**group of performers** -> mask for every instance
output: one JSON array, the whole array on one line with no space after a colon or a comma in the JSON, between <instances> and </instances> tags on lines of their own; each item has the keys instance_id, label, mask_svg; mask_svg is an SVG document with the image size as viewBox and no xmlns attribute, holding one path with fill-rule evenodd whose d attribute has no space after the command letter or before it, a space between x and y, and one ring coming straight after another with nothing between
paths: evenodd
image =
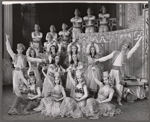
<instances>
[{"instance_id":1,"label":"group of performers","mask_svg":"<svg viewBox=\"0 0 150 122\"><path fill-rule=\"evenodd\" d=\"M123 67L125 63L139 47L143 37L140 37L136 44L132 49L129 41L125 40L121 43L118 51L114 51L110 54L104 57L100 57L100 51L99 47L96 43L92 42L87 45L86 54L88 65L86 68L80 58L81 47L80 47L76 33L81 32L80 28L82 20L79 16L79 12L76 8L75 13L75 17L70 20L73 24L72 34L72 38L71 42L68 42L70 30L66 30L68 26L64 23L62 25L62 30L57 35L55 26L53 25L50 26L50 31L46 35L46 41L42 47L41 38L42 40L43 36L42 32L40 32L40 25L35 24L34 30L31 34L33 40L30 44L29 48L26 50L25 46L21 43L17 44L17 54L15 54L11 48L9 41L9 35L6 35L6 48L11 57L13 61L14 66L13 77L13 92L15 93L16 97L12 105L8 114L12 115L15 114L29 114L39 112L47 116L58 117L56 116L79 118L85 116L91 119L96 119L102 116L113 116L122 113L121 110L114 105L110 103L113 97L115 92L117 93L117 100L119 105L122 105L121 100L123 98L133 101L138 98L143 98L147 97L148 86L147 88L145 84L148 82L144 82L140 79L134 79L136 80L134 89L134 93L131 93L133 90L126 88L127 82L125 82L125 75ZM91 9L87 9L88 16L83 18L87 23L87 25L86 32L95 32L91 22L96 18L91 14ZM112 58L112 68L110 72L106 71L103 72L100 67L101 67L103 62ZM103 14L98 16L100 17L104 16L104 21L109 15L106 16ZM105 7L101 8L104 13L106 12ZM26 55L23 55L23 51L27 50L26 51ZM130 98L127 98L128 94L130 94Z\"/></svg>"}]
</instances>

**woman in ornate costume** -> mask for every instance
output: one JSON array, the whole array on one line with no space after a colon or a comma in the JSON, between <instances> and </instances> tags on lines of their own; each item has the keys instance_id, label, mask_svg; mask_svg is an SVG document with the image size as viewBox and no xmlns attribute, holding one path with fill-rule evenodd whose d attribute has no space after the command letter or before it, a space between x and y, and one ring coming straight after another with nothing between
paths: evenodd
<instances>
[{"instance_id":1,"label":"woman in ornate costume","mask_svg":"<svg viewBox=\"0 0 150 122\"><path fill-rule=\"evenodd\" d=\"M103 83L96 78L94 74L95 70L96 70L94 66L92 69L92 75L94 79L95 82L99 85L99 89L98 96L96 99L92 98L89 98L86 103L86 107L84 107L81 109L82 111L88 118L93 119L97 119L102 116L113 116L119 114L121 114L122 113L120 109L115 107L114 105L109 102L112 100L114 93L113 85L111 79L108 74L108 72L103 72Z\"/></svg>"},{"instance_id":2,"label":"woman in ornate costume","mask_svg":"<svg viewBox=\"0 0 150 122\"><path fill-rule=\"evenodd\" d=\"M81 111L81 108L85 106L86 100L86 99L88 96L88 92L87 87L84 80L83 73L79 70L76 71L76 75L74 80L71 74L71 72L72 71L68 70L68 74L70 78L70 83L71 81L74 87L74 92L72 97L66 97L63 101L60 108L62 109L60 109L61 111L61 117L67 116L68 117L78 118L83 117L83 115Z\"/></svg>"},{"instance_id":3,"label":"woman in ornate costume","mask_svg":"<svg viewBox=\"0 0 150 122\"><path fill-rule=\"evenodd\" d=\"M73 54L71 58L70 64L68 68L66 69L69 70L70 70L73 78L75 78L75 73L77 69L79 70L83 70L83 64L80 62L79 61L78 56L75 54ZM70 77L68 73L67 74L66 89L69 93L70 91L69 96L73 96L74 87L72 83L71 81L70 83Z\"/></svg>"},{"instance_id":4,"label":"woman in ornate costume","mask_svg":"<svg viewBox=\"0 0 150 122\"><path fill-rule=\"evenodd\" d=\"M108 20L110 16L110 14L106 13L106 7L104 6L102 6L100 10L101 12L103 12L98 15L100 20L99 32L105 32L109 31L108 24Z\"/></svg>"},{"instance_id":5,"label":"woman in ornate costume","mask_svg":"<svg viewBox=\"0 0 150 122\"><path fill-rule=\"evenodd\" d=\"M69 21L71 21L73 25L72 36L73 40L74 38L78 38L79 33L83 32L82 31L82 27L81 29L82 25L82 19L80 16L79 18L80 12L78 9L74 9L76 10L74 11L75 17L71 18L71 20Z\"/></svg>"},{"instance_id":6,"label":"woman in ornate costume","mask_svg":"<svg viewBox=\"0 0 150 122\"><path fill-rule=\"evenodd\" d=\"M34 113L33 109L37 107L39 105L40 101L41 93L41 89L38 83L37 82L36 78L34 74L34 72L30 72L29 74L28 85L28 89L23 86L24 85L20 86L21 92L22 90L23 97L18 97L18 96L16 97L14 102L12 106L11 107L11 108L8 113L10 115L16 115L25 114L25 115Z\"/></svg>"},{"instance_id":7,"label":"woman in ornate costume","mask_svg":"<svg viewBox=\"0 0 150 122\"><path fill-rule=\"evenodd\" d=\"M54 25L51 25L50 28L50 33L49 31L46 35L46 38L47 42L49 38L51 38L52 35L52 41L57 41L57 36L56 29Z\"/></svg>"},{"instance_id":8,"label":"woman in ornate costume","mask_svg":"<svg viewBox=\"0 0 150 122\"><path fill-rule=\"evenodd\" d=\"M86 53L88 63L88 67L85 73L86 81L87 86L92 96L95 97L98 89L98 85L97 84L94 80L93 76L92 75L92 67L95 66L96 68L94 74L96 78L100 81L101 81L102 76L102 72L104 71L101 71L103 67L102 68L102 64L95 63L95 59L98 59L99 57L99 47L96 43L92 42L93 43L89 43L86 50L87 55Z\"/></svg>"},{"instance_id":9,"label":"woman in ornate costume","mask_svg":"<svg viewBox=\"0 0 150 122\"><path fill-rule=\"evenodd\" d=\"M65 71L65 69L61 66L59 64L60 60L60 56L58 55L56 55L54 61L54 63L53 64L49 64L48 68L47 69L47 77L50 79L48 80L46 77L44 80L43 87L42 96L45 97L49 96L49 93L51 89L51 85L49 81L49 80L53 83L54 83L54 76L55 72L61 72L62 74L62 76Z\"/></svg>"},{"instance_id":10,"label":"woman in ornate costume","mask_svg":"<svg viewBox=\"0 0 150 122\"><path fill-rule=\"evenodd\" d=\"M87 17L86 15L83 19L85 22L86 26L85 33L91 33L95 32L95 26L94 28L95 20L95 16L92 15L92 11L91 8L88 8L87 11Z\"/></svg>"},{"instance_id":11,"label":"woman in ornate costume","mask_svg":"<svg viewBox=\"0 0 150 122\"><path fill-rule=\"evenodd\" d=\"M37 80L37 82L40 86L42 89L42 84L41 75L38 68L39 67L39 63L34 61L28 61L29 66L28 73L32 71L33 71ZM32 48L30 46L26 52L26 55L30 57L36 58L37 56L35 50Z\"/></svg>"},{"instance_id":12,"label":"woman in ornate costume","mask_svg":"<svg viewBox=\"0 0 150 122\"><path fill-rule=\"evenodd\" d=\"M34 42L31 42L33 46L33 48L36 49L34 50L38 52L36 52L37 54L40 50L41 45L42 47L41 40L43 36L43 35L40 31L40 26L37 24L35 24L34 27L35 31L31 33L31 34L33 41Z\"/></svg>"},{"instance_id":13,"label":"woman in ornate costume","mask_svg":"<svg viewBox=\"0 0 150 122\"><path fill-rule=\"evenodd\" d=\"M59 72L55 72L54 79L54 81L51 80L48 75L45 74L44 69L43 67L42 71L45 77L48 81L50 85L49 90L48 96L43 98L40 103L40 105L36 108L33 110L37 111L41 111L41 113L47 116L50 116L55 117L60 116L60 107L62 100L66 97L66 93L65 93L64 89L61 84L61 80Z\"/></svg>"}]
</instances>

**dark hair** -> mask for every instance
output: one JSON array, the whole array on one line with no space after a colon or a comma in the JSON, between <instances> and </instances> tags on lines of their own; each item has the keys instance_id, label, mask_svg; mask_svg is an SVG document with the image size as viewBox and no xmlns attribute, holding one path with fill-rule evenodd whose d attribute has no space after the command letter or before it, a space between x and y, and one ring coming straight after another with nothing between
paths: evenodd
<instances>
[{"instance_id":1,"label":"dark hair","mask_svg":"<svg viewBox=\"0 0 150 122\"><path fill-rule=\"evenodd\" d=\"M55 49L55 53L59 52L58 51L58 50L57 46L53 45L50 47L50 53L53 53L51 51L51 47L54 47Z\"/></svg>"},{"instance_id":2,"label":"dark hair","mask_svg":"<svg viewBox=\"0 0 150 122\"><path fill-rule=\"evenodd\" d=\"M35 76L35 73L32 71L30 71L29 74L30 78L32 76Z\"/></svg>"},{"instance_id":3,"label":"dark hair","mask_svg":"<svg viewBox=\"0 0 150 122\"><path fill-rule=\"evenodd\" d=\"M94 46L91 46L90 49L90 54L91 58L96 58L95 57L96 53L97 55L96 50ZM91 48L93 47L95 49L94 56L92 57Z\"/></svg>"},{"instance_id":4,"label":"dark hair","mask_svg":"<svg viewBox=\"0 0 150 122\"><path fill-rule=\"evenodd\" d=\"M73 54L72 50L72 46L76 47L76 51L75 54L79 53L78 52L78 47L74 45L72 45L71 48L70 54L72 55Z\"/></svg>"},{"instance_id":5,"label":"dark hair","mask_svg":"<svg viewBox=\"0 0 150 122\"><path fill-rule=\"evenodd\" d=\"M36 52L32 47L29 52L29 56L32 57L31 55L31 51L34 51L34 59L36 56Z\"/></svg>"},{"instance_id":6,"label":"dark hair","mask_svg":"<svg viewBox=\"0 0 150 122\"><path fill-rule=\"evenodd\" d=\"M53 59L52 64L55 64L55 58L58 56L60 59L60 55L57 54L53 56L54 60ZM59 59L58 66L60 66L60 61Z\"/></svg>"},{"instance_id":7,"label":"dark hair","mask_svg":"<svg viewBox=\"0 0 150 122\"><path fill-rule=\"evenodd\" d=\"M71 54L71 59L70 64L74 64L74 62ZM78 55L76 53L77 59L77 64L79 62Z\"/></svg>"}]
</instances>

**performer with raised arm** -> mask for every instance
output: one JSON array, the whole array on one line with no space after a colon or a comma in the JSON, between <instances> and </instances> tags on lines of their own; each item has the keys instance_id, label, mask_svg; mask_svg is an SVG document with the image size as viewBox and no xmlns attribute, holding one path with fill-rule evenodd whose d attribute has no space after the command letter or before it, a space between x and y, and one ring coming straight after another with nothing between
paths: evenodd
<instances>
[{"instance_id":1,"label":"performer with raised arm","mask_svg":"<svg viewBox=\"0 0 150 122\"><path fill-rule=\"evenodd\" d=\"M88 8L87 11L87 17L86 15L83 19L85 22L86 26L85 33L91 33L95 32L95 28L94 25L95 21L95 17L96 16L92 15L92 11L91 8Z\"/></svg>"},{"instance_id":2,"label":"performer with raised arm","mask_svg":"<svg viewBox=\"0 0 150 122\"><path fill-rule=\"evenodd\" d=\"M96 66L95 72L94 73L96 78L101 81L102 75L103 70L102 72L100 66L101 65L102 67L102 64L97 62L96 64L95 61L95 60L99 58L100 58L99 55L100 51L99 53L99 47L96 43L92 42L87 45L86 54L85 56L87 57L87 61L88 65L87 69L85 73L86 83L89 90L90 95L93 97L95 97L97 93L98 89L98 85L96 84L94 80L91 71L92 73L92 67L95 66Z\"/></svg>"},{"instance_id":3,"label":"performer with raised arm","mask_svg":"<svg viewBox=\"0 0 150 122\"><path fill-rule=\"evenodd\" d=\"M61 78L59 72L55 72L54 75L54 81L52 81L48 75L49 74L45 74L44 70L46 69L44 68L43 67L42 71L45 77L48 81L50 86L49 89L49 93L48 93L49 95L45 97L41 100L40 105L36 108L33 110L37 111L41 111L42 113L43 114L47 116L50 116L55 117L60 116L60 107L61 103L66 96L66 94L64 90L64 87L60 84L62 84L61 82Z\"/></svg>"},{"instance_id":4,"label":"performer with raised arm","mask_svg":"<svg viewBox=\"0 0 150 122\"><path fill-rule=\"evenodd\" d=\"M82 25L82 19L80 16L79 18L80 12L78 9L75 9L74 13L75 15L76 16L70 19L72 20L70 20L73 24L72 36L73 40L74 38L78 38L79 33L83 32L82 31L82 27L81 29Z\"/></svg>"},{"instance_id":5,"label":"performer with raised arm","mask_svg":"<svg viewBox=\"0 0 150 122\"><path fill-rule=\"evenodd\" d=\"M31 43L32 43L34 50L35 48L35 50L37 54L40 50L41 45L42 47L41 40L43 36L43 35L40 31L40 26L37 24L35 24L34 27L35 31L31 33L31 36L33 40Z\"/></svg>"},{"instance_id":6,"label":"performer with raised arm","mask_svg":"<svg viewBox=\"0 0 150 122\"><path fill-rule=\"evenodd\" d=\"M131 42L130 44L129 40L125 39L120 45L120 51L116 51L116 50L114 51L110 54L106 56L96 60L97 61L102 62L106 61L110 59L112 59L112 68L110 72L110 76L111 76L114 82L115 79L115 87L118 94L118 96L117 100L119 105L122 105L121 100L123 88L123 85L120 84L121 81L124 77L123 69L122 68L126 60L130 58L135 51L137 50L140 45L140 43L142 39L142 38L141 36L133 48L128 52L126 52L128 48L131 48Z\"/></svg>"},{"instance_id":7,"label":"performer with raised arm","mask_svg":"<svg viewBox=\"0 0 150 122\"><path fill-rule=\"evenodd\" d=\"M108 24L108 20L110 16L110 14L106 13L106 7L104 6L102 6L100 10L102 13L101 12L98 16L100 20L99 23L100 21L99 32L105 32L109 31Z\"/></svg>"},{"instance_id":8,"label":"performer with raised arm","mask_svg":"<svg viewBox=\"0 0 150 122\"><path fill-rule=\"evenodd\" d=\"M70 78L70 83L71 81L74 87L74 89L73 96L69 97L66 97L63 101L60 108L61 112L61 117L67 116L68 117L78 118L83 117L81 110L81 108L85 106L86 100L88 96L88 92L87 87L84 80L83 73L81 70L76 70L75 79L73 78L70 70L68 70L68 74Z\"/></svg>"},{"instance_id":9,"label":"performer with raised arm","mask_svg":"<svg viewBox=\"0 0 150 122\"><path fill-rule=\"evenodd\" d=\"M20 97L22 96L19 88L19 85L23 83L22 82L28 86L26 79L24 78L23 71L25 68L28 60L29 61L34 62L34 61L38 62L42 62L44 61L45 63L45 59L34 58L27 56L26 56L22 54L25 49L25 46L22 44L21 43L17 44L17 50L18 54L15 54L11 48L10 44L8 38L9 40L9 35L6 35L6 48L8 52L13 60L13 62L15 69L13 73L13 90L16 95L16 96Z\"/></svg>"},{"instance_id":10,"label":"performer with raised arm","mask_svg":"<svg viewBox=\"0 0 150 122\"><path fill-rule=\"evenodd\" d=\"M86 106L81 109L82 111L88 118L93 119L97 119L102 116L114 116L114 115L122 113L120 109L116 108L113 104L110 103L113 97L114 93L113 85L111 81L111 77L109 75L107 71L103 72L103 79L104 80L100 81L96 78L94 74L95 70L95 65L93 68L92 66L92 70L91 72L95 82L99 85L99 90L98 95L96 99L92 98L87 99Z\"/></svg>"}]
</instances>

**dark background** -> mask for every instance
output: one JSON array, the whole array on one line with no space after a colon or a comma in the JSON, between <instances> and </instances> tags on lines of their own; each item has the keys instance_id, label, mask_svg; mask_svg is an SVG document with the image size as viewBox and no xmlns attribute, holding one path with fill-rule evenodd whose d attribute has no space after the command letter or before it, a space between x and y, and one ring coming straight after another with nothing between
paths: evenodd
<instances>
[{"instance_id":1,"label":"dark background","mask_svg":"<svg viewBox=\"0 0 150 122\"><path fill-rule=\"evenodd\" d=\"M99 11L102 5L105 5L108 13L110 14L110 18L116 18L116 4L112 4L94 3L45 3L41 4L35 4L35 9L34 18L29 12L26 16L24 21L21 20L21 4L13 4L13 50L16 51L16 47L17 43L22 43L27 47L29 46L29 42L32 40L31 36L31 32L34 31L34 24L38 23L39 24L41 28L41 32L43 33L42 43L44 43L46 34L49 30L50 25L52 25L53 24L56 28L56 30L57 34L60 30L61 32L62 23L66 23L69 27L68 29L72 26L72 22L71 24L70 20L73 16L74 18L74 11L77 7L81 13L80 17L82 17L82 18L87 15L87 8L90 7L93 11L93 15L95 15L97 19L100 12L101 11Z\"/></svg>"}]
</instances>

